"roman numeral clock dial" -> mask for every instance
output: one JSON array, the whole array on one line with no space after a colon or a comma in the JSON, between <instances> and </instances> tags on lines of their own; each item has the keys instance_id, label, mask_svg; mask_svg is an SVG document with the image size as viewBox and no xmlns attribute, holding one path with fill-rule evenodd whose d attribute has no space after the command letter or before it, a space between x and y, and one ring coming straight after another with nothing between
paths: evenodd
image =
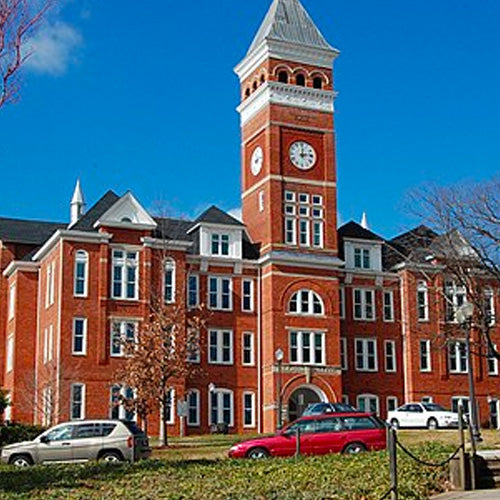
<instances>
[{"instance_id":1,"label":"roman numeral clock dial","mask_svg":"<svg viewBox=\"0 0 500 500\"><path fill-rule=\"evenodd\" d=\"M308 170L314 167L316 163L317 159L317 155L315 150L309 143L302 141L298 141L293 143L290 147L289 152L290 160L294 166L301 170Z\"/></svg>"}]
</instances>

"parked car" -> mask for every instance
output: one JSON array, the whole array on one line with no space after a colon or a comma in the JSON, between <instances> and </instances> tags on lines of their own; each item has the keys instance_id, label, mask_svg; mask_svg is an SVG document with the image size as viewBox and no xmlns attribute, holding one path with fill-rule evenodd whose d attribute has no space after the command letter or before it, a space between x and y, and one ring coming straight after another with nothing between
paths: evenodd
<instances>
[{"instance_id":1,"label":"parked car","mask_svg":"<svg viewBox=\"0 0 500 500\"><path fill-rule=\"evenodd\" d=\"M239 443L233 446L228 453L231 458L243 458L260 459L270 457L285 457L294 456L296 449L297 429L300 429L300 446L302 454L311 455L320 455L332 453L358 453L370 450L382 450L386 448L386 437L387 425L380 419L372 414L351 412L325 415L302 417L284 428L274 436L257 438Z\"/></svg>"},{"instance_id":2,"label":"parked car","mask_svg":"<svg viewBox=\"0 0 500 500\"><path fill-rule=\"evenodd\" d=\"M132 462L139 459L149 457L151 453L148 438L137 426L134 422L114 420L88 420L85 421L62 423L47 430L32 441L17 443L3 447L1 451L1 462L21 467L26 467L36 464L56 462L82 462L92 460L100 460L110 462L128 461Z\"/></svg>"},{"instance_id":3,"label":"parked car","mask_svg":"<svg viewBox=\"0 0 500 500\"><path fill-rule=\"evenodd\" d=\"M358 410L348 404L342 403L329 403L322 402L318 403L313 403L308 406L302 415L303 416L309 416L325 414L334 413L351 413L358 412Z\"/></svg>"},{"instance_id":4,"label":"parked car","mask_svg":"<svg viewBox=\"0 0 500 500\"><path fill-rule=\"evenodd\" d=\"M439 405L432 403L409 403L400 407L393 411L388 412L387 421L393 428L425 428L432 429L458 427L458 414L447 410Z\"/></svg>"}]
</instances>

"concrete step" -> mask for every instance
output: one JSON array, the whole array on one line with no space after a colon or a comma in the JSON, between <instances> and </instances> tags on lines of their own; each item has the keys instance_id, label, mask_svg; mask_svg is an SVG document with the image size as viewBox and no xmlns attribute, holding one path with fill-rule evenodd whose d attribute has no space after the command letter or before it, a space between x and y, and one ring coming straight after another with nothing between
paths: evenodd
<instances>
[{"instance_id":1,"label":"concrete step","mask_svg":"<svg viewBox=\"0 0 500 500\"><path fill-rule=\"evenodd\" d=\"M500 456L494 452L487 453L479 453L480 459L478 470L478 487L482 489L493 488L500 488Z\"/></svg>"}]
</instances>

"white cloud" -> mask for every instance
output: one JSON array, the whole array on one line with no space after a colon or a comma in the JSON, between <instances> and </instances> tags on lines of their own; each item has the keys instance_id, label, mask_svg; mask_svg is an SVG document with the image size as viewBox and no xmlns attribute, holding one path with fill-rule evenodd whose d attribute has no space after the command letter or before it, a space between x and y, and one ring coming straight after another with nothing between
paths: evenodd
<instances>
[{"instance_id":1,"label":"white cloud","mask_svg":"<svg viewBox=\"0 0 500 500\"><path fill-rule=\"evenodd\" d=\"M235 208L234 208L228 211L228 214L240 221L242 221L242 209L239 207Z\"/></svg>"},{"instance_id":2,"label":"white cloud","mask_svg":"<svg viewBox=\"0 0 500 500\"><path fill-rule=\"evenodd\" d=\"M76 52L83 42L83 37L74 27L67 23L60 21L56 21L42 27L29 41L26 48L31 55L26 62L26 67L35 72L58 76L64 74L70 64L76 60Z\"/></svg>"}]
</instances>

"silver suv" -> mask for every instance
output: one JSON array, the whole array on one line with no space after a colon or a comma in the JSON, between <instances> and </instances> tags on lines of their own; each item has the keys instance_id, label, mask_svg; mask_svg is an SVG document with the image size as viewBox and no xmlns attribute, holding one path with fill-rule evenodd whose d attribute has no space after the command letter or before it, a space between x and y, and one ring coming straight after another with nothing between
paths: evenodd
<instances>
[{"instance_id":1,"label":"silver suv","mask_svg":"<svg viewBox=\"0 0 500 500\"><path fill-rule=\"evenodd\" d=\"M151 450L147 436L133 422L113 420L88 420L84 421L63 423L49 429L33 440L5 446L1 451L1 462L21 467L26 467L36 464L56 462L82 462L92 460L100 460L110 462L128 461L130 462L150 456Z\"/></svg>"}]
</instances>

